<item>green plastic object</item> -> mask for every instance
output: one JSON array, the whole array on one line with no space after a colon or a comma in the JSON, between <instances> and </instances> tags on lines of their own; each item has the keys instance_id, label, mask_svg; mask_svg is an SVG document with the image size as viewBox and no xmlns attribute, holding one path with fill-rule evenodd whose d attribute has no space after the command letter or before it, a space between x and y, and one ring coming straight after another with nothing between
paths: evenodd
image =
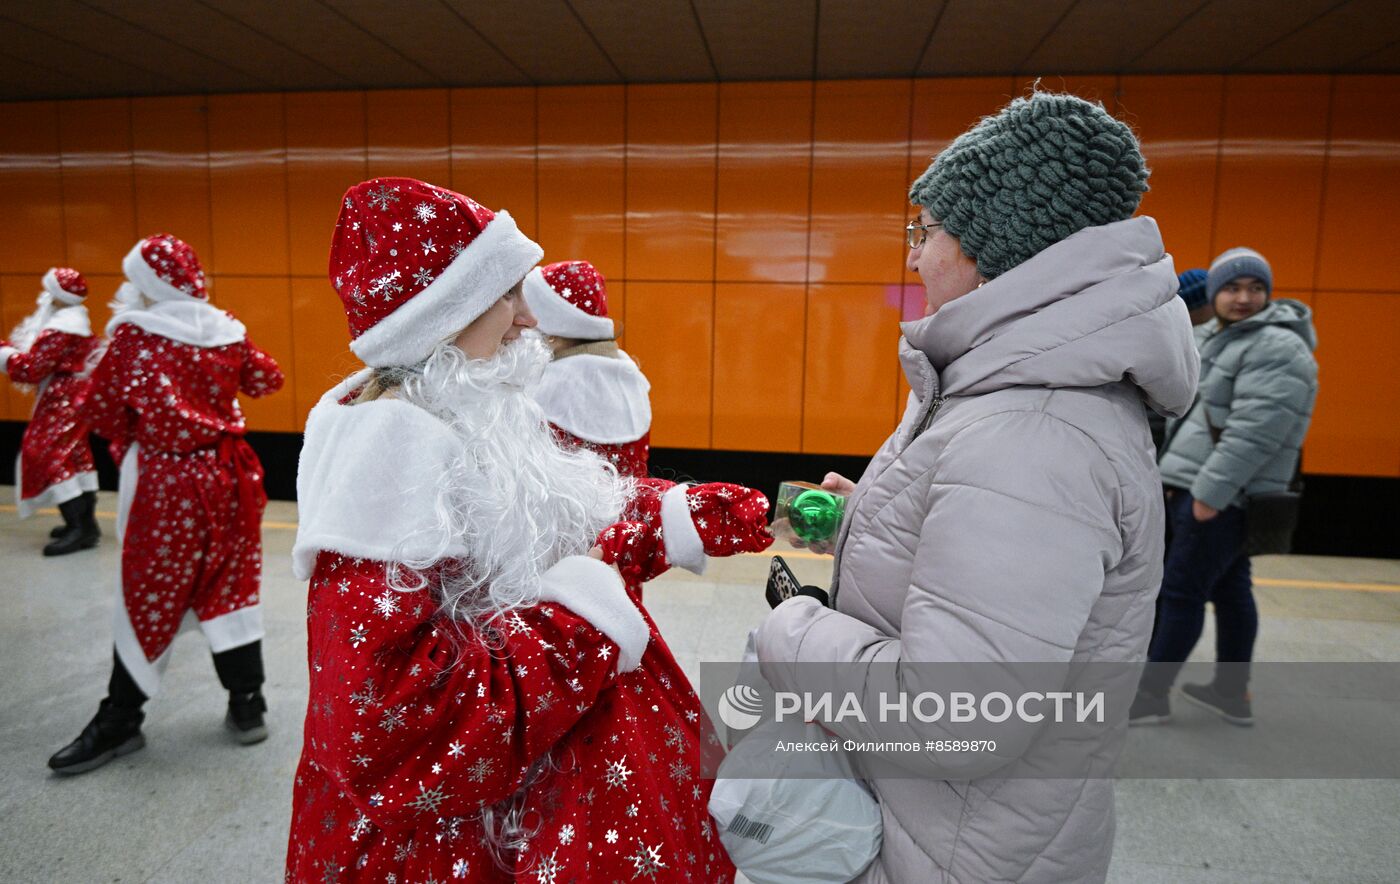
<instances>
[{"instance_id":1,"label":"green plastic object","mask_svg":"<svg viewBox=\"0 0 1400 884\"><path fill-rule=\"evenodd\" d=\"M820 490L807 490L798 495L791 504L789 519L793 532L806 543L826 542L834 538L839 527L843 508L843 501L828 492Z\"/></svg>"}]
</instances>

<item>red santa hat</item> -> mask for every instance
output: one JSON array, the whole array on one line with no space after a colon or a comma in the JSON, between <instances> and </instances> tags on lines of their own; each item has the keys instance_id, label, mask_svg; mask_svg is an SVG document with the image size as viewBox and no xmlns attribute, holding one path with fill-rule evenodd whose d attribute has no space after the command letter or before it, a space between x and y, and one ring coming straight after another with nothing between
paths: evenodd
<instances>
[{"instance_id":1,"label":"red santa hat","mask_svg":"<svg viewBox=\"0 0 1400 884\"><path fill-rule=\"evenodd\" d=\"M139 289L143 295L154 301L208 300L204 270L193 248L182 240L170 234L160 233L145 238L138 242L123 259L122 267L127 279Z\"/></svg>"},{"instance_id":2,"label":"red santa hat","mask_svg":"<svg viewBox=\"0 0 1400 884\"><path fill-rule=\"evenodd\" d=\"M461 194L410 178L378 178L355 185L345 193L330 252L329 276L346 309L353 352L370 367L413 365L426 359L439 343L471 323L521 280L543 255L543 249L523 234L506 211L494 212Z\"/></svg>"},{"instance_id":3,"label":"red santa hat","mask_svg":"<svg viewBox=\"0 0 1400 884\"><path fill-rule=\"evenodd\" d=\"M73 306L83 303L88 291L87 283L81 273L73 268L63 267L49 268L42 278L43 289L56 301L64 305Z\"/></svg>"},{"instance_id":4,"label":"red santa hat","mask_svg":"<svg viewBox=\"0 0 1400 884\"><path fill-rule=\"evenodd\" d=\"M608 340L615 337L614 326L608 312L605 280L599 271L587 261L564 261L534 269L526 278L524 292L527 302L538 321L538 330L547 335L582 340Z\"/></svg>"}]
</instances>

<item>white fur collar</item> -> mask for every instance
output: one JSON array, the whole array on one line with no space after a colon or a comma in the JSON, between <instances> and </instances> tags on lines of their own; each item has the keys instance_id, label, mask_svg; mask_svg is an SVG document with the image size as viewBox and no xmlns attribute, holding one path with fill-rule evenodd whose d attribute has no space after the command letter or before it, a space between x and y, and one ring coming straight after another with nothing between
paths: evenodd
<instances>
[{"instance_id":1,"label":"white fur collar","mask_svg":"<svg viewBox=\"0 0 1400 884\"><path fill-rule=\"evenodd\" d=\"M596 444L618 444L636 441L649 431L652 417L649 399L649 382L629 356L621 351L616 358L586 353L552 361L532 393L542 407L549 422L578 437Z\"/></svg>"},{"instance_id":2,"label":"white fur collar","mask_svg":"<svg viewBox=\"0 0 1400 884\"><path fill-rule=\"evenodd\" d=\"M80 304L74 306L58 307L41 327L40 332L50 330L87 338L92 335L90 320L88 312L85 306Z\"/></svg>"},{"instance_id":3,"label":"white fur collar","mask_svg":"<svg viewBox=\"0 0 1400 884\"><path fill-rule=\"evenodd\" d=\"M298 529L293 552L293 572L298 579L308 579L320 550L333 551L348 556L384 561L425 556L437 547L435 503L437 485L461 447L448 426L417 406L395 399L383 399L351 406L339 401L368 380L371 370L365 369L325 393L309 414L297 473ZM459 542L448 549L451 556L465 556L465 546Z\"/></svg>"},{"instance_id":4,"label":"white fur collar","mask_svg":"<svg viewBox=\"0 0 1400 884\"><path fill-rule=\"evenodd\" d=\"M246 326L226 312L206 302L188 299L180 301L159 301L145 308L128 308L120 310L112 318L105 329L110 337L119 325L129 323L151 333L183 343L203 348L219 347L243 341L246 337Z\"/></svg>"}]
</instances>

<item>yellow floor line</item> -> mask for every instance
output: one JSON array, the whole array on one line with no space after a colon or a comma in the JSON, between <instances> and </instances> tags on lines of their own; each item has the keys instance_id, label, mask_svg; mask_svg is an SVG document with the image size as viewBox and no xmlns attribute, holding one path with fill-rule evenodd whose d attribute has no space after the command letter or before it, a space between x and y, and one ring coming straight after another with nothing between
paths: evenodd
<instances>
[{"instance_id":1,"label":"yellow floor line","mask_svg":"<svg viewBox=\"0 0 1400 884\"><path fill-rule=\"evenodd\" d=\"M1400 593L1400 583L1324 581L1254 577L1254 584L1261 587L1392 593ZM776 551L743 554L747 557L770 558L777 553L792 559L826 559L830 557L805 550ZM264 520L262 526L264 530L297 530L297 523ZM57 509L36 510L36 515L59 516ZM98 511L94 514L99 518L115 520L115 513ZM0 512L16 512L17 508L13 505L0 504Z\"/></svg>"}]
</instances>

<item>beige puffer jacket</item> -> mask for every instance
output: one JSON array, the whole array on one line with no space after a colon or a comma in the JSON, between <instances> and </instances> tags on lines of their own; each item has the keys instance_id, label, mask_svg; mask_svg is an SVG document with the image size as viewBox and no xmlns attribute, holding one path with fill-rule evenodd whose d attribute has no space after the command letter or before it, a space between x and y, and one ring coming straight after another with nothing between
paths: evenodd
<instances>
[{"instance_id":1,"label":"beige puffer jacket","mask_svg":"<svg viewBox=\"0 0 1400 884\"><path fill-rule=\"evenodd\" d=\"M778 690L864 694L863 708L878 708L878 694L916 687L899 681L908 668L882 667L889 679L855 675L857 667L804 667L797 673L774 664L789 662L1030 662L1141 661L1145 656L1162 571L1164 518L1161 491L1144 405L1178 416L1193 402L1199 365L1189 322L1155 220L1143 217L1080 231L927 318L904 324L900 356L913 389L903 421L869 465L850 503L837 554L834 610L802 597L776 608L757 633L764 674ZM1112 781L1008 778L1006 770L1035 766L1047 749L1034 734L1023 743L950 763L931 754L908 778L875 781L884 821L884 848L862 882L1099 882L1106 877L1114 833ZM915 722L899 734L848 721L829 725L839 736L855 739L939 738L947 733Z\"/></svg>"}]
</instances>

